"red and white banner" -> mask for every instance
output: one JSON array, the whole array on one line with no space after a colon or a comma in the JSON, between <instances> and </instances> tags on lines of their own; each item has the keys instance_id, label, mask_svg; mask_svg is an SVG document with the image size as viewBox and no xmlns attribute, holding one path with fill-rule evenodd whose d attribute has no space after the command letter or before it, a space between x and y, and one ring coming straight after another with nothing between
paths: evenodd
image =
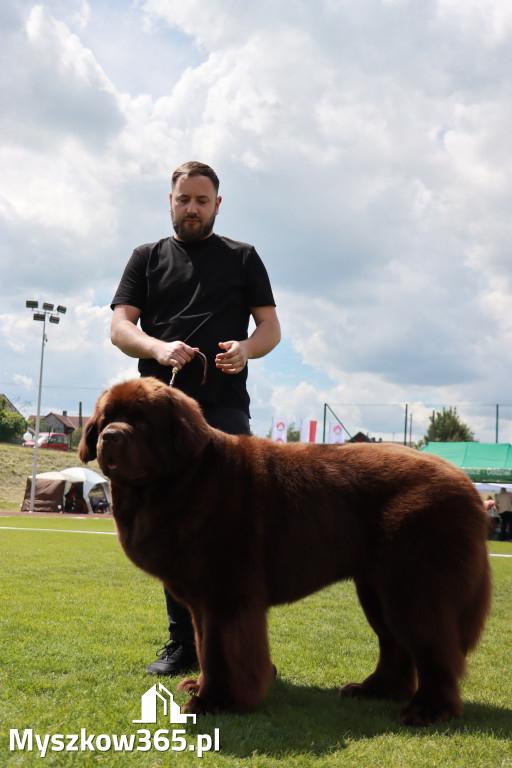
<instances>
[{"instance_id":1,"label":"red and white banner","mask_svg":"<svg viewBox=\"0 0 512 768\"><path fill-rule=\"evenodd\" d=\"M340 444L345 442L345 439L343 427L337 422L329 422L329 431L328 444Z\"/></svg>"},{"instance_id":2,"label":"red and white banner","mask_svg":"<svg viewBox=\"0 0 512 768\"><path fill-rule=\"evenodd\" d=\"M302 419L301 429L300 434L300 442L307 442L314 443L316 439L317 421L308 420Z\"/></svg>"},{"instance_id":3,"label":"red and white banner","mask_svg":"<svg viewBox=\"0 0 512 768\"><path fill-rule=\"evenodd\" d=\"M271 438L274 442L283 443L287 443L287 435L288 419L282 419L277 417L273 417L272 423L272 427Z\"/></svg>"}]
</instances>

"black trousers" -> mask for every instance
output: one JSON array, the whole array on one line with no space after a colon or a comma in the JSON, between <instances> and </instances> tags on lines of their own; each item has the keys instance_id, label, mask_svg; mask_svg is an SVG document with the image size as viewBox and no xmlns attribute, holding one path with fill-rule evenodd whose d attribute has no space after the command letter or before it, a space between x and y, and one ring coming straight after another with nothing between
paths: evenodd
<instances>
[{"instance_id":1,"label":"black trousers","mask_svg":"<svg viewBox=\"0 0 512 768\"><path fill-rule=\"evenodd\" d=\"M203 408L203 413L208 424L229 434L250 434L249 419L245 413L237 409L217 406ZM172 640L179 642L194 642L194 632L190 613L185 607L174 599L164 587L169 627L169 633Z\"/></svg>"},{"instance_id":2,"label":"black trousers","mask_svg":"<svg viewBox=\"0 0 512 768\"><path fill-rule=\"evenodd\" d=\"M501 522L500 540L507 541L512 539L512 511L505 511L500 514Z\"/></svg>"}]
</instances>

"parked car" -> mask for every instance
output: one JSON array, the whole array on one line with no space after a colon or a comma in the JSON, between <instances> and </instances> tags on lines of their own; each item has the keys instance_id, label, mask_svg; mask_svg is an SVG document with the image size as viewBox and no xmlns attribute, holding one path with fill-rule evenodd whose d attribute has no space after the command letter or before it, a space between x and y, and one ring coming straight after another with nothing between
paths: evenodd
<instances>
[{"instance_id":1,"label":"parked car","mask_svg":"<svg viewBox=\"0 0 512 768\"><path fill-rule=\"evenodd\" d=\"M33 435L30 439L24 441L23 446L26 447L30 447L34 448L35 443ZM40 442L42 438L47 438L51 435L50 434L49 432L40 432L39 435Z\"/></svg>"},{"instance_id":2,"label":"parked car","mask_svg":"<svg viewBox=\"0 0 512 768\"><path fill-rule=\"evenodd\" d=\"M38 440L38 448L43 449L49 449L67 451L69 450L69 436L63 433L49 433L40 433ZM31 441L27 441L23 444L28 447L34 447L34 440Z\"/></svg>"},{"instance_id":3,"label":"parked car","mask_svg":"<svg viewBox=\"0 0 512 768\"><path fill-rule=\"evenodd\" d=\"M56 450L69 451L69 438L67 434L61 433L51 433L49 437L43 437L43 439L40 438L38 442L40 448L47 448Z\"/></svg>"}]
</instances>

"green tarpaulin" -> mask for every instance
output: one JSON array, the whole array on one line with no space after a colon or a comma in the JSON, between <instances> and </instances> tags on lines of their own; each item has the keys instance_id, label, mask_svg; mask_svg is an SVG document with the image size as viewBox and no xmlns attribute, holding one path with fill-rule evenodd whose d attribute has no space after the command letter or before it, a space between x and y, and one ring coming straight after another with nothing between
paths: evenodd
<instances>
[{"instance_id":1,"label":"green tarpaulin","mask_svg":"<svg viewBox=\"0 0 512 768\"><path fill-rule=\"evenodd\" d=\"M512 445L507 443L500 444L492 443L464 442L430 442L420 450L424 452L435 454L449 461L461 469L475 482L512 483Z\"/></svg>"}]
</instances>

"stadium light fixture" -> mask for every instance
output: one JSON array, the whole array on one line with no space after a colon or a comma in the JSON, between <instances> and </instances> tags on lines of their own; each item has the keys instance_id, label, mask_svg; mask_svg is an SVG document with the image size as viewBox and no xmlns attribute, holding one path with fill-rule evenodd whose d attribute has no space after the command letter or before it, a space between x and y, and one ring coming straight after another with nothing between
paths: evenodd
<instances>
[{"instance_id":1,"label":"stadium light fixture","mask_svg":"<svg viewBox=\"0 0 512 768\"><path fill-rule=\"evenodd\" d=\"M38 301L26 300L26 308L31 309L33 313L33 320L43 322L40 365L38 396L37 410L34 441L34 453L31 490L30 505L30 512L34 512L35 498L35 490L37 470L38 445L39 439L42 381L43 373L44 345L47 340L46 331L46 318L53 324L58 324L60 320L59 314L52 314L54 310L54 304L45 301L40 309ZM61 305L57 305L57 312L65 315L67 308Z\"/></svg>"}]
</instances>

